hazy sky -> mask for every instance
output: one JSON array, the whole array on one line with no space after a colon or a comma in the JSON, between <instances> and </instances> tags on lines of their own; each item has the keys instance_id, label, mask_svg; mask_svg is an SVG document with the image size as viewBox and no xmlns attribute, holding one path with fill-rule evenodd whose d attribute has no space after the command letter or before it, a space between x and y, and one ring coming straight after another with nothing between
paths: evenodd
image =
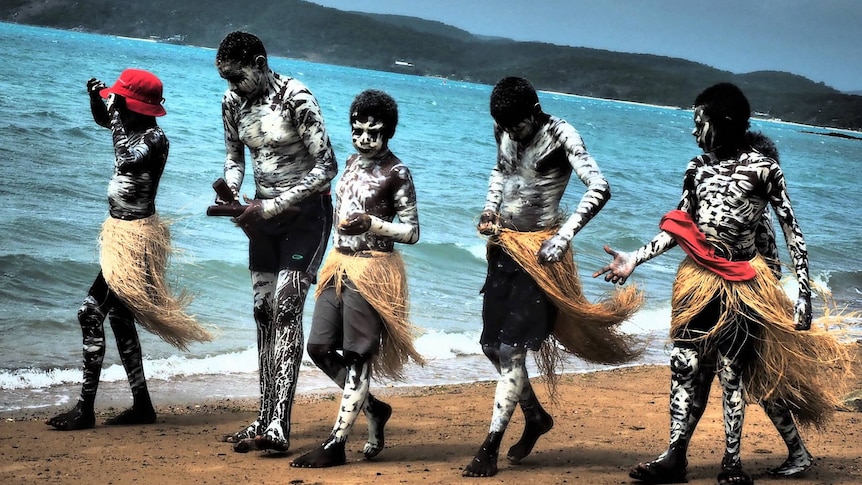
<instances>
[{"instance_id":1,"label":"hazy sky","mask_svg":"<svg viewBox=\"0 0 862 485\"><path fill-rule=\"evenodd\" d=\"M547 42L563 45L590 47L623 52L647 53L687 59L736 73L771 70L791 72L845 91L862 89L862 0L510 0L310 0L315 3L344 10L406 15L439 21L478 34Z\"/></svg>"}]
</instances>

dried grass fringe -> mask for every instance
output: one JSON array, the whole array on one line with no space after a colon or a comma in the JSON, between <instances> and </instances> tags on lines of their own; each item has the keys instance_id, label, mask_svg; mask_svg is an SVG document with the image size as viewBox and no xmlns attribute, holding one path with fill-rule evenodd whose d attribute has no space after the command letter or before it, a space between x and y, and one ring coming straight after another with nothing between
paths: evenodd
<instances>
[{"instance_id":1,"label":"dried grass fringe","mask_svg":"<svg viewBox=\"0 0 862 485\"><path fill-rule=\"evenodd\" d=\"M849 345L840 342L841 331L828 328L838 326L848 315L833 315L827 304L822 318L815 319L809 331L797 331L794 327L794 305L762 257L757 257L751 262L759 275L752 281L730 282L701 267L687 257L681 264L673 288L671 330L672 335L703 310L707 303L718 293L724 299L726 306L715 327L697 340L709 340L737 318L746 318L759 327L753 344L757 357L746 369L744 388L748 402L784 401L800 425L812 425L820 429L828 422L835 410L842 406L842 396L852 372Z\"/></svg>"},{"instance_id":2,"label":"dried grass fringe","mask_svg":"<svg viewBox=\"0 0 862 485\"><path fill-rule=\"evenodd\" d=\"M103 224L100 239L100 262L103 275L109 287L132 310L138 323L146 330L158 336L168 343L181 350L188 350L188 346L192 341L205 342L213 340L213 335L185 311L193 298L183 290L174 296L166 279L166 271L171 249L171 239L168 224L158 218L158 214L147 218L128 221L109 217Z\"/></svg>"},{"instance_id":3,"label":"dried grass fringe","mask_svg":"<svg viewBox=\"0 0 862 485\"><path fill-rule=\"evenodd\" d=\"M619 364L629 362L640 356L644 349L640 342L633 336L619 332L618 326L633 316L642 306L644 299L643 293L633 286L614 290L613 294L593 304L584 296L573 255L573 251L569 249L561 261L550 265L542 265L537 262L536 256L543 242L554 235L554 231L530 232L521 232L503 229L495 240L519 265L533 277L559 311L551 337L545 341L536 356L537 364L553 397L558 377L557 370L562 357L561 349L589 362L603 364Z\"/></svg>"},{"instance_id":4,"label":"dried grass fringe","mask_svg":"<svg viewBox=\"0 0 862 485\"><path fill-rule=\"evenodd\" d=\"M346 275L362 296L377 311L384 323L380 346L372 361L372 369L375 376L393 380L403 380L403 368L409 359L423 366L425 362L412 343L419 334L409 320L409 305L407 279L403 259L398 251L388 252L369 251L363 252L363 256L349 256L332 250L321 268L315 297L319 297L324 288L335 286L336 294L340 296L342 289L342 277Z\"/></svg>"}]
</instances>

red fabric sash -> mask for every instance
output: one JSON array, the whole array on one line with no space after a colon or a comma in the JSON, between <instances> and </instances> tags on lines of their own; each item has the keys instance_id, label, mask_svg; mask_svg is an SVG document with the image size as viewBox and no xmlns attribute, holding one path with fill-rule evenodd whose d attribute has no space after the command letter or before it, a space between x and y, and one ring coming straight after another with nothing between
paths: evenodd
<instances>
[{"instance_id":1,"label":"red fabric sash","mask_svg":"<svg viewBox=\"0 0 862 485\"><path fill-rule=\"evenodd\" d=\"M659 225L660 229L670 234L684 251L698 264L729 281L747 281L752 279L757 275L756 271L748 261L730 261L715 254L715 249L707 240L704 234L697 226L689 213L681 210L672 210L663 216Z\"/></svg>"}]
</instances>

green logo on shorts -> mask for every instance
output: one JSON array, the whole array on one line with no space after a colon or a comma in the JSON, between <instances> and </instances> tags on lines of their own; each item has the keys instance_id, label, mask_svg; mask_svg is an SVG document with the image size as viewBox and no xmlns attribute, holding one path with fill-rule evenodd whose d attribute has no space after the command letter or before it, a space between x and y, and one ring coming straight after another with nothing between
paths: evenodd
<instances>
[{"instance_id":1,"label":"green logo on shorts","mask_svg":"<svg viewBox=\"0 0 862 485\"><path fill-rule=\"evenodd\" d=\"M294 254L293 256L292 254L292 259L295 260L300 260L304 259L304 256L300 254Z\"/></svg>"}]
</instances>

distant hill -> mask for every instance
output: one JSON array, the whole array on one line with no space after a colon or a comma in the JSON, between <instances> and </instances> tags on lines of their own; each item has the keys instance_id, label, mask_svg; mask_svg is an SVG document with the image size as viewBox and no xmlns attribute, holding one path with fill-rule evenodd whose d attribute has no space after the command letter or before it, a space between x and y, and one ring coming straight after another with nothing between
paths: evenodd
<instances>
[{"instance_id":1,"label":"distant hill","mask_svg":"<svg viewBox=\"0 0 862 485\"><path fill-rule=\"evenodd\" d=\"M370 69L426 75L490 84L509 74L527 77L540 89L589 96L688 108L699 91L717 81L731 81L740 86L750 98L753 110L763 116L814 125L862 130L862 96L842 93L830 87L790 73L768 71L739 74L676 58L483 37L441 23L403 16L345 12L299 0L242 0L150 0L146 2L118 2L114 0L5 0L0 3L0 21L141 38L156 38L172 42L215 48L227 32L244 29L262 37L271 55Z\"/></svg>"}]
</instances>

